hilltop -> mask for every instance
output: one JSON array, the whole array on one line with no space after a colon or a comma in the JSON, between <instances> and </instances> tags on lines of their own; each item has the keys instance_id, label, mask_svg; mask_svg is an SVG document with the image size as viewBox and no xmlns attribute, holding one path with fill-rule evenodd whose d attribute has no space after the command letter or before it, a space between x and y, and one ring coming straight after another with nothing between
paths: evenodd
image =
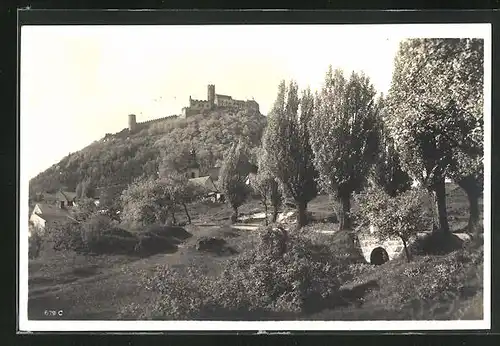
<instances>
[{"instance_id":1,"label":"hilltop","mask_svg":"<svg viewBox=\"0 0 500 346\"><path fill-rule=\"evenodd\" d=\"M59 162L30 180L30 196L39 193L52 192L62 187L73 192L81 181L87 181L95 190L104 187L117 186L120 191L136 178L143 177L155 177L158 173L159 167L164 155L174 152L179 153L186 150L195 150L201 174L205 174L211 168L220 164L224 154L231 144L239 138L244 138L252 149L258 146L266 123L266 117L256 111L247 110L233 111L229 109L218 109L194 114L186 118L178 117L169 117L148 123L137 131L131 133L127 127L115 134L108 134L79 151L69 154Z\"/></svg>"}]
</instances>

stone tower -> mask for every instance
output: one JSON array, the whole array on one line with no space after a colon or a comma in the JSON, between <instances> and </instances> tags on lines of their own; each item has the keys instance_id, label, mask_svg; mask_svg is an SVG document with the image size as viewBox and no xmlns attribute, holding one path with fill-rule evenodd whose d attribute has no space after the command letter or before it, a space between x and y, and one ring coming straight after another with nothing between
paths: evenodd
<instances>
[{"instance_id":1,"label":"stone tower","mask_svg":"<svg viewBox=\"0 0 500 346\"><path fill-rule=\"evenodd\" d=\"M128 127L130 132L132 132L136 130L137 126L136 119L136 115L134 114L129 114L128 119Z\"/></svg>"},{"instance_id":2,"label":"stone tower","mask_svg":"<svg viewBox=\"0 0 500 346\"><path fill-rule=\"evenodd\" d=\"M208 92L207 99L212 109L214 107L215 103L215 85L209 84L208 87Z\"/></svg>"}]
</instances>

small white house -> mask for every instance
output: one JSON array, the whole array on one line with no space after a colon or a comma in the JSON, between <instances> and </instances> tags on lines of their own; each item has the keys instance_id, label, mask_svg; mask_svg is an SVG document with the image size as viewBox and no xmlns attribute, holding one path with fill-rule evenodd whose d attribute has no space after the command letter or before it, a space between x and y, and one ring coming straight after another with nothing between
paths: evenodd
<instances>
[{"instance_id":1,"label":"small white house","mask_svg":"<svg viewBox=\"0 0 500 346\"><path fill-rule=\"evenodd\" d=\"M69 217L71 220L71 214L67 209L47 204L40 203L36 204L32 213L29 220L35 230L36 229L42 235L46 229L49 225L59 221L66 221Z\"/></svg>"}]
</instances>

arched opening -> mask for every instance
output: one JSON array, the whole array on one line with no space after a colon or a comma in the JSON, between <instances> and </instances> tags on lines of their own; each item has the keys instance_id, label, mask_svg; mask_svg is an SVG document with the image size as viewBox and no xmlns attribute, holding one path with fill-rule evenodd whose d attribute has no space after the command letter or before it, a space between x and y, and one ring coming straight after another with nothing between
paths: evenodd
<instances>
[{"instance_id":1,"label":"arched opening","mask_svg":"<svg viewBox=\"0 0 500 346\"><path fill-rule=\"evenodd\" d=\"M370 263L375 265L379 265L383 264L389 260L389 257L387 252L384 248L380 247L376 247L371 253L370 258Z\"/></svg>"}]
</instances>

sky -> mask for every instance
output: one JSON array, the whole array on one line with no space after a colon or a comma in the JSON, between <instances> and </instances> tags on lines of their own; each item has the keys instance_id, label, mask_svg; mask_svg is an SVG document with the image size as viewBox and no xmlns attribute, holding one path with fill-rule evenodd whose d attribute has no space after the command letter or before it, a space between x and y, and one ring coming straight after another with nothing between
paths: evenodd
<instances>
[{"instance_id":1,"label":"sky","mask_svg":"<svg viewBox=\"0 0 500 346\"><path fill-rule=\"evenodd\" d=\"M136 114L138 122L181 113L181 109L188 104L190 95L196 99L207 99L207 84L215 84L216 93L230 95L236 99L254 99L259 103L261 112L267 114L276 96L278 84L282 80L295 79L301 89L310 86L314 91L320 88L328 67L341 68L347 73L353 70L365 72L379 92L387 93L391 80L394 57L401 39L413 37L484 37L485 26L476 24L412 25L293 25L173 26L27 26L21 27L20 92L21 168L30 178L45 170L68 154L79 150L108 133L116 133L126 127L128 114Z\"/></svg>"}]
</instances>

